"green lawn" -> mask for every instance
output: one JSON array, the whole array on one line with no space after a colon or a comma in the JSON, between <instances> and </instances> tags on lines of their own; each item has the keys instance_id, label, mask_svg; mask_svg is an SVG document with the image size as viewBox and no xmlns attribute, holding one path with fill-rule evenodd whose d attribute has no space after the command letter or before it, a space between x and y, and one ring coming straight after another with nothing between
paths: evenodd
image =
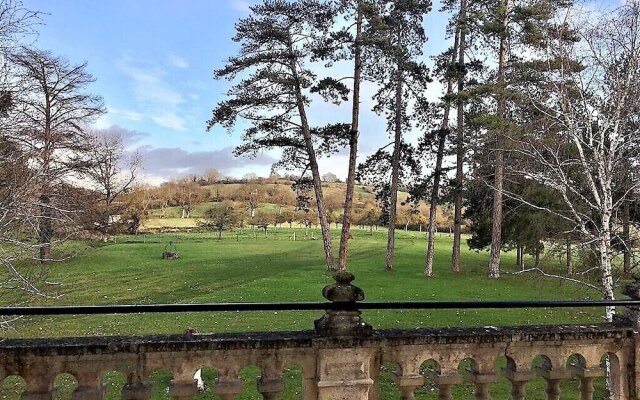
<instances>
[{"instance_id":1,"label":"green lawn","mask_svg":"<svg viewBox=\"0 0 640 400\"><path fill-rule=\"evenodd\" d=\"M299 241L290 241L291 229L281 228L264 238L261 232L254 236L250 231L225 233L222 241L214 240L215 233L169 234L122 236L114 243L74 243L72 247L81 253L69 262L51 265L48 290L55 299L32 299L3 297L4 304L61 305L192 303L219 302L324 301L320 293L324 286L333 282L325 270L321 241L304 239L304 230L295 228ZM386 230L370 233L356 229L350 247L350 269L356 276L355 284L365 289L366 300L509 300L598 298L598 293L577 285L536 275L508 275L516 269L514 254L503 254L503 276L498 281L485 278L487 254L464 251L462 257L462 273L450 273L451 238L445 235L438 237L433 278L423 278L425 245L424 234L398 231L395 270L384 271ZM102 316L33 317L21 319L9 330L3 332L5 337L36 337L170 333L182 333L188 326L203 332L215 332L311 329L321 312L230 312L224 313L151 314ZM432 311L365 311L363 317L376 328L444 326L510 325L600 321L601 310L571 310L549 309L527 310L462 310ZM286 391L280 399L300 398L301 371L290 367L285 371ZM256 367L247 367L241 371L246 387L241 399L259 399L255 387ZM6 379L0 390L0 399L17 399L25 384L18 379ZM392 366L385 365L382 372L382 399L398 398L399 394L392 383ZM160 371L153 376L155 399L167 399L166 388L171 378L170 373ZM124 377L115 375L105 378L108 399L118 399ZM530 399L544 399L544 382L539 378L527 385ZM503 379L490 388L495 399L509 398L510 385ZM471 400L473 387L469 381L455 387L454 398ZM57 398L68 398L74 386L72 378L59 376L57 383L63 394ZM417 390L417 398L435 400L437 391L429 380L426 385ZM160 256L170 240L174 243L180 256L177 260L162 260ZM571 380L563 384L567 398L577 398L577 381ZM207 370L204 376L211 386L215 377L215 371ZM596 398L602 398L602 380L597 383ZM210 389L199 398L212 398Z\"/></svg>"},{"instance_id":2,"label":"green lawn","mask_svg":"<svg viewBox=\"0 0 640 400\"><path fill-rule=\"evenodd\" d=\"M304 240L303 230L297 230L299 241L289 241L291 230L282 228L265 238L260 232L254 237L247 229L242 236L237 232L225 232L222 241L213 240L214 234L177 234L122 236L114 243L85 248L74 260L52 266L48 281L59 283L48 288L55 299L28 299L29 304L54 305L139 304L222 302L323 301L320 289L333 281L325 271L321 240ZM356 276L355 284L365 289L366 300L508 300L598 298L597 293L567 282L543 278L538 275L508 275L514 268L515 261L512 254L503 255L503 277L497 281L485 278L487 253L463 252L461 273L455 274L449 271L451 240L446 234L438 238L433 278L422 277L426 241L418 232L399 232L394 271L384 271L386 232L381 230L370 236L367 231L356 230L350 246L350 269ZM35 317L20 321L4 335L15 337L169 333L183 332L186 327L193 327L202 332L310 329L319 312L246 313L199 313L167 315L111 316ZM375 310L364 312L364 318L378 328L433 326L464 326L597 321L600 310L522 310L514 309L497 312L492 310L394 311ZM178 260L162 260L160 256L169 241L173 241L180 255ZM19 300L4 297L5 303Z\"/></svg>"}]
</instances>

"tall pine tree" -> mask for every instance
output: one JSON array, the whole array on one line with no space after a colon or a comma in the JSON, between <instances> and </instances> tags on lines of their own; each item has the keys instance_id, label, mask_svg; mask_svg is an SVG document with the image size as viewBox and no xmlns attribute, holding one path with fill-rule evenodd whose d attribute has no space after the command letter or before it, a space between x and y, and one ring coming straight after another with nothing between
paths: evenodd
<instances>
[{"instance_id":1,"label":"tall pine tree","mask_svg":"<svg viewBox=\"0 0 640 400\"><path fill-rule=\"evenodd\" d=\"M349 124L337 124L314 129L309 122L308 111L311 90L322 91L321 80L306 66L311 58L316 56L320 38L324 36L332 24L336 9L329 3L318 0L265 0L262 4L251 6L251 16L238 21L234 41L241 43L238 55L229 59L224 67L215 71L215 77L233 80L242 73L244 77L229 90L228 99L221 102L214 108L212 118L208 123L208 129L219 124L229 129L235 126L239 119L248 122L252 125L244 131L243 138L244 143L236 149L236 154L254 154L260 150L278 148L283 149L283 156L276 166L310 171L316 199L318 217L320 222L327 269L334 270L330 230L325 207L318 163L318 150L329 152L335 149L335 141L341 141L349 137L350 128ZM337 94L343 100L347 99L344 92Z\"/></svg>"}]
</instances>

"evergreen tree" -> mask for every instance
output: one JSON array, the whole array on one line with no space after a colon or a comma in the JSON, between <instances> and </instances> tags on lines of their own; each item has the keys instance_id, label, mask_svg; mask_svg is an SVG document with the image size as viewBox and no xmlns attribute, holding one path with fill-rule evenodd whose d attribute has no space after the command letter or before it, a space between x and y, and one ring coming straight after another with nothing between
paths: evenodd
<instances>
[{"instance_id":1,"label":"evergreen tree","mask_svg":"<svg viewBox=\"0 0 640 400\"><path fill-rule=\"evenodd\" d=\"M253 15L238 21L234 41L242 43L238 55L229 59L226 66L215 71L215 78L235 79L239 74L246 72L247 76L242 79L228 91L229 99L221 102L214 108L212 118L208 123L208 130L218 124L230 129L240 120L247 121L252 125L243 132L244 144L236 148L236 154L255 154L260 150L278 148L283 149L282 158L274 167L297 168L310 172L314 187L318 215L321 226L327 269L334 270L330 231L324 204L318 161L319 153L326 154L336 150L336 143L348 140L351 127L347 124L338 124L315 128L308 121L308 108L312 89L319 92L323 91L322 81L306 66L321 44L318 39L324 36L332 24L336 10L327 2L316 0L291 1L287 0L266 0L261 4L250 7ZM347 100L347 90L336 92L341 100Z\"/></svg>"},{"instance_id":2,"label":"evergreen tree","mask_svg":"<svg viewBox=\"0 0 640 400\"><path fill-rule=\"evenodd\" d=\"M503 195L508 189L505 185L505 152L509 150L511 137L519 130L519 124L514 119L514 109L519 106L515 103L519 94L515 88L523 72L514 70L517 65L526 65L527 58L534 60L542 43L541 39L553 28L553 19L561 8L567 6L569 2L562 0L502 0L498 2L479 2L485 12L485 17L480 21L479 30L483 36L483 40L495 60L497 67L494 74L489 78L484 88L487 102L491 105L492 111L480 118L488 134L485 143L485 155L493 162L494 170L487 183L492 187L493 198L491 222L492 226L490 256L488 274L489 278L498 278L500 274L500 252L502 247Z\"/></svg>"},{"instance_id":3,"label":"evergreen tree","mask_svg":"<svg viewBox=\"0 0 640 400\"><path fill-rule=\"evenodd\" d=\"M339 251L338 269L347 270L348 252L348 243L351 236L350 231L352 218L359 133L360 105L360 89L363 79L363 59L366 55L368 44L367 38L372 34L373 29L369 23L370 19L378 17L376 9L371 0L336 0L338 14L332 31L322 40L316 51L316 57L327 62L327 66L331 66L334 62L347 60L353 62L353 74L350 78L353 82L351 93L351 124L348 136L349 159L342 219L342 226ZM342 82L345 78L339 79L327 76L315 89L327 98L332 98L335 102L347 94L349 90ZM344 18L346 25L339 19Z\"/></svg>"},{"instance_id":4,"label":"evergreen tree","mask_svg":"<svg viewBox=\"0 0 640 400\"><path fill-rule=\"evenodd\" d=\"M374 56L369 59L370 65L368 70L371 74L371 79L381 87L374 97L377 102L374 111L387 117L387 130L393 134L393 150L391 158L391 166L387 255L385 268L390 271L393 267L393 256L395 244L395 227L397 207L397 195L399 182L402 145L402 135L412 126L407 111L410 99L420 97L425 90L429 79L429 73L425 66L417 59L422 53L422 47L427 38L422 25L424 15L431 10L431 0L403 0L397 1L380 0L376 1L380 17L375 25L376 31Z\"/></svg>"}]
</instances>

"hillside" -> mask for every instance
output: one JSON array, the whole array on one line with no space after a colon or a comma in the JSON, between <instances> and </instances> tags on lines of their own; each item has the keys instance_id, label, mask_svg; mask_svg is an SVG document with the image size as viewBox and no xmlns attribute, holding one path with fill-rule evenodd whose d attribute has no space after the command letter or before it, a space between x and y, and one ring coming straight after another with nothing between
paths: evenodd
<instances>
[{"instance_id":1,"label":"hillside","mask_svg":"<svg viewBox=\"0 0 640 400\"><path fill-rule=\"evenodd\" d=\"M253 181L242 183L235 182L231 183L221 182L206 185L170 183L162 185L155 196L156 200L148 210L147 217L142 226L142 230L174 229L188 229L197 227L204 219L206 211L222 202L230 203L236 212L245 214L242 218L244 223L251 225L257 213L270 220L271 225L287 223L282 217L277 222L275 216L285 213L303 213L297 210L296 192L292 188L292 182L287 180L268 181ZM379 221L381 212L372 187L358 184L355 189L354 214L355 223L364 226L380 225ZM404 204L409 194L405 192L399 192L398 227L403 229L424 230L427 222L428 205L422 202L417 209ZM328 215L331 223L339 223L341 218L346 185L339 182L323 182L323 192ZM299 224L303 214L310 224L315 224L314 198L312 192L307 194L311 199L311 211L292 218L292 226ZM450 208L446 206L438 209L438 225L447 229L451 221Z\"/></svg>"}]
</instances>

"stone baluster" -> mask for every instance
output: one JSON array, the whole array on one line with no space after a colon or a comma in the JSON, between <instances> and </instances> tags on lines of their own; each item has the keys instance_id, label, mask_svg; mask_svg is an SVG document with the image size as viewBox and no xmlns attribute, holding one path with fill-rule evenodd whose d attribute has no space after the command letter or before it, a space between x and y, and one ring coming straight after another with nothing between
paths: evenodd
<instances>
[{"instance_id":1,"label":"stone baluster","mask_svg":"<svg viewBox=\"0 0 640 400\"><path fill-rule=\"evenodd\" d=\"M454 385L462 383L462 379L460 375L456 372L444 372L430 371L431 376L433 377L434 381L438 387L438 400L452 400L451 388Z\"/></svg>"},{"instance_id":2,"label":"stone baluster","mask_svg":"<svg viewBox=\"0 0 640 400\"><path fill-rule=\"evenodd\" d=\"M424 377L416 373L406 373L394 372L394 380L400 391L401 396L401 400L414 400L414 390L424 384Z\"/></svg>"},{"instance_id":3,"label":"stone baluster","mask_svg":"<svg viewBox=\"0 0 640 400\"><path fill-rule=\"evenodd\" d=\"M26 366L25 371L21 374L25 380L26 384L26 388L21 397L22 400L50 400L53 396L53 381L55 374L55 368L49 368L49 365L40 365L36 366Z\"/></svg>"},{"instance_id":4,"label":"stone baluster","mask_svg":"<svg viewBox=\"0 0 640 400\"><path fill-rule=\"evenodd\" d=\"M197 384L192 371L189 369L176 374L169 384L168 393L171 398L178 400L187 400L192 398L198 391Z\"/></svg>"},{"instance_id":5,"label":"stone baluster","mask_svg":"<svg viewBox=\"0 0 640 400\"><path fill-rule=\"evenodd\" d=\"M508 366L503 369L505 376L510 382L512 386L511 394L512 396L512 400L525 400L526 398L525 384L535 378L535 372L531 370L521 370L517 371L513 366Z\"/></svg>"},{"instance_id":6,"label":"stone baluster","mask_svg":"<svg viewBox=\"0 0 640 400\"><path fill-rule=\"evenodd\" d=\"M284 390L284 381L282 377L282 373L284 366L280 358L273 354L263 358L261 366L261 375L257 379L257 389L262 395L265 400L275 400L278 394Z\"/></svg>"},{"instance_id":7,"label":"stone baluster","mask_svg":"<svg viewBox=\"0 0 640 400\"><path fill-rule=\"evenodd\" d=\"M129 376L128 383L124 386L122 390L122 394L123 400L146 400L151 397L152 389L152 384L143 381L140 376Z\"/></svg>"},{"instance_id":8,"label":"stone baluster","mask_svg":"<svg viewBox=\"0 0 640 400\"><path fill-rule=\"evenodd\" d=\"M78 382L78 386L72 394L72 400L98 400L102 399L105 393L105 387L102 382L101 375L98 371L91 371L88 367L82 372L74 374Z\"/></svg>"},{"instance_id":9,"label":"stone baluster","mask_svg":"<svg viewBox=\"0 0 640 400\"><path fill-rule=\"evenodd\" d=\"M600 367L594 368L588 368L583 365L572 365L570 368L572 375L580 378L580 391L581 395L580 400L593 400L593 391L594 393L593 383L594 379L598 377L604 376L604 371Z\"/></svg>"},{"instance_id":10,"label":"stone baluster","mask_svg":"<svg viewBox=\"0 0 640 400\"><path fill-rule=\"evenodd\" d=\"M571 378L571 372L564 368L552 368L547 362L541 366L537 367L536 368L537 373L544 378L547 384L546 391L547 396L547 400L560 400L560 384L562 380L569 379Z\"/></svg>"},{"instance_id":11,"label":"stone baluster","mask_svg":"<svg viewBox=\"0 0 640 400\"><path fill-rule=\"evenodd\" d=\"M275 400L278 394L284 390L284 381L282 377L278 377L268 378L263 376L259 376L257 380L257 388L258 392L262 394L264 400Z\"/></svg>"},{"instance_id":12,"label":"stone baluster","mask_svg":"<svg viewBox=\"0 0 640 400\"><path fill-rule=\"evenodd\" d=\"M497 376L494 372L484 373L473 370L467 370L471 381L474 383L475 387L474 396L476 400L490 400L489 385L493 383L497 382Z\"/></svg>"},{"instance_id":13,"label":"stone baluster","mask_svg":"<svg viewBox=\"0 0 640 400\"><path fill-rule=\"evenodd\" d=\"M215 382L213 390L214 394L220 397L221 400L233 400L242 392L243 388L243 382L235 376L237 378L223 377L218 377Z\"/></svg>"}]
</instances>

